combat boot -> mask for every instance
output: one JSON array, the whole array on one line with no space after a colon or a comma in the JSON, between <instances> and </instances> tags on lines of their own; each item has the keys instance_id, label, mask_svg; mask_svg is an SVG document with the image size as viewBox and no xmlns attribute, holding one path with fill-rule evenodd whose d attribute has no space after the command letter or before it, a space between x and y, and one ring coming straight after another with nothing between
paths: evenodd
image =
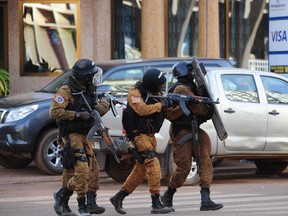
<instances>
[{"instance_id":1,"label":"combat boot","mask_svg":"<svg viewBox=\"0 0 288 216\"><path fill-rule=\"evenodd\" d=\"M110 198L110 200L116 211L120 214L125 214L127 213L123 210L122 203L125 197L129 195L130 194L123 190L120 190L117 194Z\"/></svg>"},{"instance_id":2,"label":"combat boot","mask_svg":"<svg viewBox=\"0 0 288 216\"><path fill-rule=\"evenodd\" d=\"M152 201L152 207L151 214L163 214L167 213L172 212L172 209L168 207L162 205L162 204L159 198L159 194L154 194L156 195L151 195Z\"/></svg>"},{"instance_id":3,"label":"combat boot","mask_svg":"<svg viewBox=\"0 0 288 216\"><path fill-rule=\"evenodd\" d=\"M172 209L172 211L176 211L175 210L173 207L173 196L176 191L176 189L169 187L168 188L161 197L161 200L163 205Z\"/></svg>"},{"instance_id":4,"label":"combat boot","mask_svg":"<svg viewBox=\"0 0 288 216\"><path fill-rule=\"evenodd\" d=\"M54 206L54 210L58 215L62 214L63 210L63 206L62 206L64 202L65 199L73 194L73 191L69 190L67 187L63 187L58 190L54 192L54 199L55 201Z\"/></svg>"},{"instance_id":5,"label":"combat boot","mask_svg":"<svg viewBox=\"0 0 288 216\"><path fill-rule=\"evenodd\" d=\"M210 192L209 188L201 188L200 192L201 194L201 204L200 211L202 211L217 210L223 208L223 205L219 203L219 204L214 203L210 198Z\"/></svg>"},{"instance_id":6,"label":"combat boot","mask_svg":"<svg viewBox=\"0 0 288 216\"><path fill-rule=\"evenodd\" d=\"M78 204L78 212L79 212L78 216L91 216L91 214L89 213L85 204L85 197L83 198L77 198Z\"/></svg>"},{"instance_id":7,"label":"combat boot","mask_svg":"<svg viewBox=\"0 0 288 216\"><path fill-rule=\"evenodd\" d=\"M96 195L97 197L96 193L92 192L88 192L86 193L87 201L87 209L90 214L102 214L105 210L105 208L101 207L99 207L96 203Z\"/></svg>"},{"instance_id":8,"label":"combat boot","mask_svg":"<svg viewBox=\"0 0 288 216\"><path fill-rule=\"evenodd\" d=\"M70 198L72 195L73 194L69 195L65 198L65 199L63 203L63 211L61 215L62 216L78 216L74 213L73 213L68 204L68 202Z\"/></svg>"}]
</instances>

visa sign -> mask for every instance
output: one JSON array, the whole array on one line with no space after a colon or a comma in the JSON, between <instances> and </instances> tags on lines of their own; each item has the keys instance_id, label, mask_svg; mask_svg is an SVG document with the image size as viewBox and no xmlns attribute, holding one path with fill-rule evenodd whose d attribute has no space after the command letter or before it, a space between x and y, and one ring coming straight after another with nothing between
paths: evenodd
<instances>
[{"instance_id":1,"label":"visa sign","mask_svg":"<svg viewBox=\"0 0 288 216\"><path fill-rule=\"evenodd\" d=\"M277 51L275 52L288 51L288 40L287 35L288 31L287 24L288 20L282 21L284 20L272 20L274 21L269 21L270 25L269 26L269 49L270 52Z\"/></svg>"},{"instance_id":2,"label":"visa sign","mask_svg":"<svg viewBox=\"0 0 288 216\"><path fill-rule=\"evenodd\" d=\"M288 60L288 43L287 39L288 27L288 0L269 0L269 19L268 17L269 23L269 43L268 55L269 61L268 59L269 70L280 73L287 73L288 63L287 58Z\"/></svg>"},{"instance_id":3,"label":"visa sign","mask_svg":"<svg viewBox=\"0 0 288 216\"><path fill-rule=\"evenodd\" d=\"M272 41L274 42L287 41L287 34L285 30L283 31L279 30L281 31L271 31L271 33Z\"/></svg>"}]
</instances>

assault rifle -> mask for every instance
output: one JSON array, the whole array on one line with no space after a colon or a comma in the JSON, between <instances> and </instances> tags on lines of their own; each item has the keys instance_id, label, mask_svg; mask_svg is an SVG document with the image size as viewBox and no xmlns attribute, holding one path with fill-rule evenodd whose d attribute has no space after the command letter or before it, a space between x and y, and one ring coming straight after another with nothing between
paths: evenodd
<instances>
[{"instance_id":1,"label":"assault rifle","mask_svg":"<svg viewBox=\"0 0 288 216\"><path fill-rule=\"evenodd\" d=\"M187 117L190 113L190 112L187 106L187 103L195 104L197 103L216 104L220 103L219 102L218 100L216 101L212 101L209 97L197 96L188 95L172 93L168 93L167 96L160 96L152 95L148 95L145 101L146 102L147 102L149 98L168 99L174 101L179 104L182 110Z\"/></svg>"},{"instance_id":2,"label":"assault rifle","mask_svg":"<svg viewBox=\"0 0 288 216\"><path fill-rule=\"evenodd\" d=\"M190 116L190 111L187 106L187 103L194 104L200 103L213 104L218 104L219 102L217 98L217 101L212 101L209 97L197 96L187 95L172 93L168 93L167 96L157 96L151 95L147 96L146 102L149 98L153 98L166 99L172 100L179 104L182 110L186 116ZM190 133L181 138L178 142L178 144L182 144L191 139L193 140L194 146L194 157L196 157L196 162L198 166L198 167L200 171L200 162L201 152L199 136L199 129L198 120L197 116L193 115L192 116L191 123L191 127L192 133Z\"/></svg>"},{"instance_id":3,"label":"assault rifle","mask_svg":"<svg viewBox=\"0 0 288 216\"><path fill-rule=\"evenodd\" d=\"M92 117L95 119L95 125L91 128L89 132L88 131L87 139L92 140L95 133L95 132L100 136L103 138L106 143L110 148L112 154L114 158L117 163L120 163L120 160L116 154L117 148L113 140L108 132L108 130L105 126L98 111L94 109L92 109L84 95L83 92L80 92L75 94L80 94L88 108L91 116Z\"/></svg>"}]
</instances>

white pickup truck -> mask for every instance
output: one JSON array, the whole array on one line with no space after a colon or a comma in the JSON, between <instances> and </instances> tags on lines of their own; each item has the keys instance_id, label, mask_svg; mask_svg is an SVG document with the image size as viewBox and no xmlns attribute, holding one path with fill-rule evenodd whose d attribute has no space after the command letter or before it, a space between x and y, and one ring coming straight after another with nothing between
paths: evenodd
<instances>
[{"instance_id":1,"label":"white pickup truck","mask_svg":"<svg viewBox=\"0 0 288 216\"><path fill-rule=\"evenodd\" d=\"M270 174L279 174L286 168L288 156L288 79L280 75L269 72L265 72L234 68L209 68L205 77L212 96L212 100L219 100L219 104L215 104L229 136L224 141L220 141L211 120L201 126L209 135L211 142L211 155L220 158L230 158L245 159L254 161L259 173ZM158 143L157 150L162 169L162 177L168 179L175 168L172 155L172 145L169 144L169 121L165 121L159 133L156 134ZM104 143L100 143L101 148L97 156L101 166L105 166L106 171L110 177L116 180L121 181L125 180L132 168L134 162L132 158L127 158L118 165L110 154L106 154L107 147ZM123 105L118 104L117 107L119 116L115 117L108 114L104 116L103 120L107 127L110 128L110 134L114 137L119 149L125 150L126 145L123 139L121 120ZM186 184L197 184L199 180L196 163L193 162L191 171L187 179ZM112 84L107 81L105 84Z\"/></svg>"}]
</instances>

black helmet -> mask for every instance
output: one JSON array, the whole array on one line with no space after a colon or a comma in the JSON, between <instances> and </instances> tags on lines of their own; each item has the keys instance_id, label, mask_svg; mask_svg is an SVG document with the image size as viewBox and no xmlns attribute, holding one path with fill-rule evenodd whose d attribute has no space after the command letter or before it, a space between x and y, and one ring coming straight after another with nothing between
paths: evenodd
<instances>
[{"instance_id":1,"label":"black helmet","mask_svg":"<svg viewBox=\"0 0 288 216\"><path fill-rule=\"evenodd\" d=\"M166 83L166 78L162 72L158 69L148 69L144 74L142 82L143 82L143 86L148 90L152 92L159 92L159 87L164 84Z\"/></svg>"},{"instance_id":2,"label":"black helmet","mask_svg":"<svg viewBox=\"0 0 288 216\"><path fill-rule=\"evenodd\" d=\"M173 65L172 71L173 77L177 78L177 79L181 77L183 77L189 74L189 71L192 66L188 61L181 61Z\"/></svg>"},{"instance_id":3,"label":"black helmet","mask_svg":"<svg viewBox=\"0 0 288 216\"><path fill-rule=\"evenodd\" d=\"M100 68L92 61L88 59L79 59L74 65L72 69L74 77L77 79L81 80L88 83L92 83L92 80L94 76L99 70Z\"/></svg>"}]
</instances>

